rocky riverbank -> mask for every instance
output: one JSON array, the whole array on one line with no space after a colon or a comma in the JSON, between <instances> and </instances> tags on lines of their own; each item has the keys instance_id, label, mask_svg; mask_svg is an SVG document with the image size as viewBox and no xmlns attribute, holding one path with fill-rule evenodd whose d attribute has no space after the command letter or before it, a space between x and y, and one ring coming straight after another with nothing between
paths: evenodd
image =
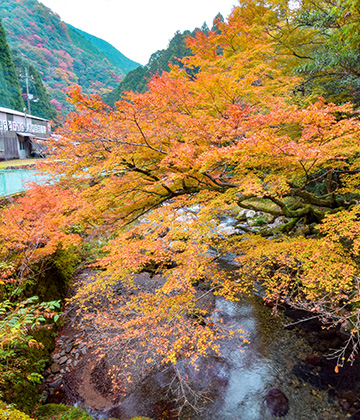
<instances>
[{"instance_id":1,"label":"rocky riverbank","mask_svg":"<svg viewBox=\"0 0 360 420\"><path fill-rule=\"evenodd\" d=\"M360 418L360 365L351 366L347 363L339 373L334 372L335 362L327 357L342 345L344 337L339 331L322 329L320 323L314 320L303 323L297 322L307 314L286 309L279 318L274 318L258 296L237 304L223 301L210 294L202 304L212 314L210 322L220 322L224 328L243 328L249 336L250 344L242 345L235 340L221 342L222 358L199 360L200 370L196 371L182 362L178 363L176 375L170 367L160 365L160 359L154 354L153 360L145 370L143 364L127 366L116 348L116 329L97 331L95 325L88 325L85 320L86 314L77 311L76 305L70 303L66 308L65 315L66 323L59 333L51 363L45 373L43 388L49 402L75 404L84 407L97 418L113 417L124 420L128 420L136 415L168 420L178 419L177 410L183 408L180 418L209 420L218 419L266 420L272 418L270 411L265 404L267 392L272 389L281 389L289 403L289 411L284 417L293 420L332 420L350 418L355 420ZM230 234L248 230L261 229L263 215L250 211L244 211L236 218L224 216L218 227L218 233ZM135 276L135 283L139 290L151 293L164 284L165 278L144 273ZM131 380L125 393L114 386L111 370L112 365L129 373ZM179 398L179 382L190 380L190 398L195 399L198 408L184 407L184 395ZM103 297L99 300L94 298L93 310L98 311L106 320L108 311L116 311L116 305ZM93 282L97 274L87 268L75 277L74 288ZM123 297L127 292L120 283L113 286L112 295ZM231 262L223 262L218 269L232 270ZM285 220L268 220L267 223L278 224ZM284 328L284 324L291 324L292 320L297 324ZM137 348L140 355L143 349Z\"/></svg>"},{"instance_id":2,"label":"rocky riverbank","mask_svg":"<svg viewBox=\"0 0 360 420\"><path fill-rule=\"evenodd\" d=\"M338 420L346 418L358 419L360 415L360 392L359 385L360 369L358 365L351 367L347 365L336 374L334 370L334 361L326 358L332 348L341 345L340 333L333 330L322 330L320 324L312 321L300 326L283 328L284 317L280 319L271 317L269 308L263 305L258 298L251 303L217 304L213 320L221 319L224 327L242 326L249 334L250 344L238 349L238 344L227 341L222 344L223 357L214 361L202 361L199 373L184 365L178 365L179 374L191 379L195 393L211 395L211 401L198 401L202 409L198 414L188 408L183 410L183 418L212 420L210 412L216 412L225 420L240 414L242 419L263 420L272 418L264 403L267 390L276 387L282 389L289 400L289 413L284 417L294 420ZM96 418L112 417L127 420L137 415L142 415L156 419L177 419L178 404L175 400L178 396L169 385L174 379L173 372L164 366L154 366L147 372L133 370L134 380L127 395L119 394L112 388L108 359L99 357L97 350L103 345L100 333L97 337L92 330L88 337L82 328L82 318L71 318L71 312L75 309L69 307L66 312L69 318L59 334L44 383L44 389L48 396L48 402L63 403L85 407ZM90 281L96 273L86 270L77 277L78 282ZM148 274L139 276L138 285L147 288ZM215 304L211 298L207 303L209 310ZM302 315L291 313L297 320ZM160 285L164 280L160 277L156 281ZM120 356L116 363L122 363ZM246 378L244 384L241 378Z\"/></svg>"}]
</instances>

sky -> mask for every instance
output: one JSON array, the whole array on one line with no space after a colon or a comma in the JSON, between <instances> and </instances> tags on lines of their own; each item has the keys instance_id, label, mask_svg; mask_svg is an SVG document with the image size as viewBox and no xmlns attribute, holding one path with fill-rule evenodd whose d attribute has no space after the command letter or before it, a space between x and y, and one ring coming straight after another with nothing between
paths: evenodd
<instances>
[{"instance_id":1,"label":"sky","mask_svg":"<svg viewBox=\"0 0 360 420\"><path fill-rule=\"evenodd\" d=\"M238 0L38 0L58 14L63 21L108 42L116 48L127 57L143 65L147 63L152 53L167 47L170 40L177 31L192 30L206 22L211 28L214 17L220 12L226 20L232 10L233 6L238 4Z\"/></svg>"}]
</instances>

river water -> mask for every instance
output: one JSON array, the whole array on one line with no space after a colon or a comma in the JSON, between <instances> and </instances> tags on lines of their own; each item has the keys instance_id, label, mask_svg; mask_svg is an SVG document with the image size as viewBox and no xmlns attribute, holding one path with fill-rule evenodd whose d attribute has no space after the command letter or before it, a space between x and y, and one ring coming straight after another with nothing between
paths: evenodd
<instances>
[{"instance_id":1,"label":"river water","mask_svg":"<svg viewBox=\"0 0 360 420\"><path fill-rule=\"evenodd\" d=\"M104 411L90 410L91 414L97 419L113 418L129 420L138 415L158 420L235 420L268 420L275 419L264 402L268 391L275 388L280 389L286 396L289 402L289 412L282 418L294 420L313 420L360 419L360 368L359 363L352 367L348 364L335 374L335 360L329 360L326 356L341 345L340 333L336 331L323 331L317 322L313 321L284 328L284 324L288 324L304 315L288 310L275 317L271 315L271 308L266 307L258 295L235 302L231 302L216 296L215 309L211 315L211 321L220 325L225 331L243 329L248 343L239 338L225 339L221 342L221 355L198 359L196 368L187 361L179 361L176 367L176 375L173 367L154 373L115 406ZM229 271L235 268L231 258L220 262L219 269ZM317 354L319 362L311 365L308 359ZM191 405L184 403L186 398Z\"/></svg>"},{"instance_id":2,"label":"river water","mask_svg":"<svg viewBox=\"0 0 360 420\"><path fill-rule=\"evenodd\" d=\"M187 381L193 392L204 395L205 399L198 398L196 410L184 407L180 419L227 420L265 420L274 418L264 403L265 395L269 389L278 388L286 395L289 401L289 411L284 418L295 420L328 420L349 418L350 414L343 410L335 393L336 385L331 380L327 383L327 373L321 378L321 367L311 367L304 362L307 354L313 351L305 338L297 336L295 331L282 329L281 320L269 318L265 320L264 315L269 316L268 308L262 307L262 303L256 299L251 301L229 302L217 297L215 311L213 315L214 320L221 319L225 329L244 328L250 341L247 345L235 340L224 340L221 344L222 356L198 360L198 369L185 362L178 363L177 369L183 379ZM150 377L134 392L123 400L121 404L105 413L96 413L98 418L113 417L126 420L136 416L147 416L160 420L176 419L175 406L170 403L174 393L169 391L172 378L171 367ZM194 403L189 393L189 400Z\"/></svg>"},{"instance_id":3,"label":"river water","mask_svg":"<svg viewBox=\"0 0 360 420\"><path fill-rule=\"evenodd\" d=\"M179 417L183 420L268 420L275 418L263 402L269 389L278 388L287 396L289 403L289 412L282 418L294 420L313 420L358 419L359 404L355 401L359 394L359 367L347 367L338 374L334 372L335 362L325 358L324 353L329 352L332 344L328 339L336 337L336 333L325 335L326 341L319 337L320 326L315 323L308 323L307 327L285 329L284 324L292 321L283 314L276 318L271 315L271 309L265 306L259 296L237 302L230 302L220 297L216 298L214 311L211 316L214 323L221 323L224 330L232 330L243 329L249 342L245 343L239 338L228 339L221 341L221 357L202 358L197 360L197 368L185 361L179 362L176 367L178 377L191 391L185 389L185 396L195 408L184 406ZM113 417L124 420L128 420L136 416L144 416L159 420L167 420L178 419L176 411L184 402L184 395L179 395L172 367L151 376L140 386L117 405L105 413L95 413L97 418ZM304 359L315 352L323 358L319 366L309 365ZM229 269L229 263L224 263L218 268ZM352 399L351 405L345 398ZM177 403L171 402L177 398Z\"/></svg>"}]
</instances>

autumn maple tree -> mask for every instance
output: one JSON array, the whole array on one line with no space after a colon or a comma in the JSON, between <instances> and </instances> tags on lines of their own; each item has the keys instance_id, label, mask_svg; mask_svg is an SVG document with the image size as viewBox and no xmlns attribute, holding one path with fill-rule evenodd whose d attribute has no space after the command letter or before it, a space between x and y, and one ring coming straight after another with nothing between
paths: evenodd
<instances>
[{"instance_id":1,"label":"autumn maple tree","mask_svg":"<svg viewBox=\"0 0 360 420\"><path fill-rule=\"evenodd\" d=\"M125 339L138 339L151 350L154 346L166 361L175 361L180 355L203 354L209 347L216 350L213 328L195 317L199 285L232 299L261 279L267 298L277 305L284 302L316 312L328 323L341 324L349 329L351 340L357 343L358 270L355 252L349 251L349 241L356 250L354 227L357 223L358 143L359 119L351 104L337 105L327 102L321 97L306 107L299 106L296 97L289 95L302 80L290 74L271 30L282 23L276 13L264 6L250 2L235 9L227 22L218 22L218 32L199 33L187 40L194 55L184 59L182 68L174 66L170 73L152 77L148 92L141 94L129 93L111 109L96 96L85 97L78 88L72 88L71 101L78 109L68 120L54 146L55 163L48 169L58 174L59 186L75 191L82 199L76 215L87 228L99 228L109 236L105 257L96 263L104 270L103 276L78 291L77 297L85 306L89 297L103 290L111 300L111 287L120 280L128 287L136 289L135 274L141 272L161 273L166 281L150 293L138 291L123 304L123 317L117 313L117 325L123 325ZM241 209L254 210L279 221L276 228L265 227L257 232L242 232L232 237L216 230L220 214L234 213ZM238 282L216 270L216 260L226 252L237 252L241 266L237 275L243 282ZM342 235L336 233L344 219L348 226Z\"/></svg>"},{"instance_id":2,"label":"autumn maple tree","mask_svg":"<svg viewBox=\"0 0 360 420\"><path fill-rule=\"evenodd\" d=\"M102 270L92 281L79 286L73 299L88 326L103 332L104 343L111 339L113 350L122 354L127 366L137 360L148 363L175 362L181 357L218 352L217 338L222 336L221 328L214 326L199 303L211 292L235 300L241 292L251 292L256 282L261 282L267 299L276 307L284 303L314 312L328 325L339 325L348 331L353 353L357 351L359 331L358 234L359 135L360 127L358 113L351 104L333 104L322 98L299 100L296 89L304 80L289 71L290 50L286 52L275 36L285 23L281 13L262 4L248 2L234 9L227 22L218 21L218 31L199 32L187 41L194 55L184 59L181 67L173 66L170 72L152 78L147 93L128 92L113 110L97 96L86 97L77 86L70 90L70 100L77 109L69 117L52 144L51 162L44 160L43 169L55 175L56 184L35 190L3 214L2 224L10 227L1 232L2 239L11 238L11 249L27 253L27 244L35 244L30 255L35 260L62 247L76 246L82 238L97 235L106 240L103 257L93 264ZM218 229L219 219L224 214L236 215L241 209L252 210L267 216L264 228L243 227L231 235ZM217 269L217 260L228 251L238 255L239 267L230 275ZM111 375L120 386L132 373L114 368ZM149 272L148 285L143 291L135 275ZM127 292L119 296L115 289L120 282ZM24 210L22 200L30 200L30 212ZM347 354L345 350L337 355L339 364ZM22 267L21 258L14 259L17 267ZM13 271L5 275L5 281L10 281ZM242 336L242 332L232 332L234 337ZM140 355L137 350L139 345L145 350ZM105 350L99 345L99 357Z\"/></svg>"},{"instance_id":3,"label":"autumn maple tree","mask_svg":"<svg viewBox=\"0 0 360 420\"><path fill-rule=\"evenodd\" d=\"M74 191L66 190L53 186L33 186L24 197L3 199L1 204L0 229L0 393L1 399L18 403L23 403L22 407L31 406L31 401L21 401L24 390L41 381L46 361L43 356L34 361L34 351L41 355L44 347L39 330L50 330L58 319L61 303L54 297L50 300L45 287L39 285L42 276L49 276L52 266L60 262L70 267L74 262L73 256L78 253L77 248L82 240L74 228L77 219L75 214L80 198ZM64 295L65 285L58 280L57 297ZM47 283L52 281L47 279Z\"/></svg>"}]
</instances>

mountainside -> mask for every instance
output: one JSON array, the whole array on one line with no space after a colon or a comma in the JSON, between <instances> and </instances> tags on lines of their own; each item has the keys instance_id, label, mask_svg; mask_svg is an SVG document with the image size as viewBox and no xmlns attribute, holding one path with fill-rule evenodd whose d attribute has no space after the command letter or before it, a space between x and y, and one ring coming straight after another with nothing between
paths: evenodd
<instances>
[{"instance_id":1,"label":"mountainside","mask_svg":"<svg viewBox=\"0 0 360 420\"><path fill-rule=\"evenodd\" d=\"M59 111L66 112L66 97L62 90L75 83L80 85L85 92L103 94L115 88L131 67L135 68L138 64L124 58L125 67L120 64L120 55L106 43L102 44L99 39L95 41L87 34L88 40L82 32L65 24L58 15L36 0L0 0L0 12L9 45L19 51L22 57L35 67L39 72L48 89L52 104L56 106ZM106 56L107 51L111 51L111 57ZM93 43L100 44L100 48Z\"/></svg>"},{"instance_id":2,"label":"mountainside","mask_svg":"<svg viewBox=\"0 0 360 420\"><path fill-rule=\"evenodd\" d=\"M132 90L138 92L144 92L147 88L147 83L153 74L162 73L162 71L169 71L169 64L179 64L178 58L180 59L191 54L191 51L186 47L185 40L188 35L194 34L188 30L182 33L178 31L170 41L167 49L159 50L152 54L148 63L143 67L139 67L129 72L126 76L113 91L105 94L103 98L105 102L112 106L113 106L115 102L121 99L123 92Z\"/></svg>"},{"instance_id":3,"label":"mountainside","mask_svg":"<svg viewBox=\"0 0 360 420\"><path fill-rule=\"evenodd\" d=\"M135 69L141 65L131 60L125 56L113 46L107 42L99 38L81 30L76 28L69 24L67 24L68 27L77 32L81 35L100 51L103 53L106 58L116 66L122 69L125 73L125 74Z\"/></svg>"},{"instance_id":4,"label":"mountainside","mask_svg":"<svg viewBox=\"0 0 360 420\"><path fill-rule=\"evenodd\" d=\"M164 71L170 71L170 64L174 64L181 65L178 60L187 56L192 55L191 50L187 48L185 40L189 36L194 36L197 31L207 33L209 29L205 22L201 28L202 29L196 28L192 32L188 30L183 32L177 31L171 39L167 48L162 50L159 50L152 54L148 63L143 67L139 67L129 72L126 76L113 91L105 94L103 98L106 103L113 106L115 102L120 100L123 93L127 91L144 92L147 88L148 82L152 75L156 74L160 74ZM219 13L214 20L224 21L223 16ZM214 25L211 30L213 31L217 31L217 27Z\"/></svg>"},{"instance_id":5,"label":"mountainside","mask_svg":"<svg viewBox=\"0 0 360 420\"><path fill-rule=\"evenodd\" d=\"M51 105L50 100L42 81L40 74L34 67L24 60L17 50L13 50L11 55L9 46L7 42L6 34L0 20L0 106L3 107L23 111L25 104L24 102L27 98L27 90L31 91L33 100L30 108L30 94L29 101L26 101L26 106L29 114L35 115L43 118L52 119L56 117L57 113L56 109ZM24 73L24 69L27 69L28 78Z\"/></svg>"},{"instance_id":6,"label":"mountainside","mask_svg":"<svg viewBox=\"0 0 360 420\"><path fill-rule=\"evenodd\" d=\"M50 103L50 99L39 73L33 65L29 64L22 56L18 50L14 49L12 51L12 57L19 79L22 96L24 99L26 107L29 113L33 115L51 120L57 116L57 111L55 106ZM29 90L29 102L27 99L27 93ZM26 73L28 76L26 79Z\"/></svg>"},{"instance_id":7,"label":"mountainside","mask_svg":"<svg viewBox=\"0 0 360 420\"><path fill-rule=\"evenodd\" d=\"M0 106L3 107L14 109L21 111L23 110L24 104L21 94L20 86L18 78L7 41L5 32L0 20Z\"/></svg>"}]
</instances>

